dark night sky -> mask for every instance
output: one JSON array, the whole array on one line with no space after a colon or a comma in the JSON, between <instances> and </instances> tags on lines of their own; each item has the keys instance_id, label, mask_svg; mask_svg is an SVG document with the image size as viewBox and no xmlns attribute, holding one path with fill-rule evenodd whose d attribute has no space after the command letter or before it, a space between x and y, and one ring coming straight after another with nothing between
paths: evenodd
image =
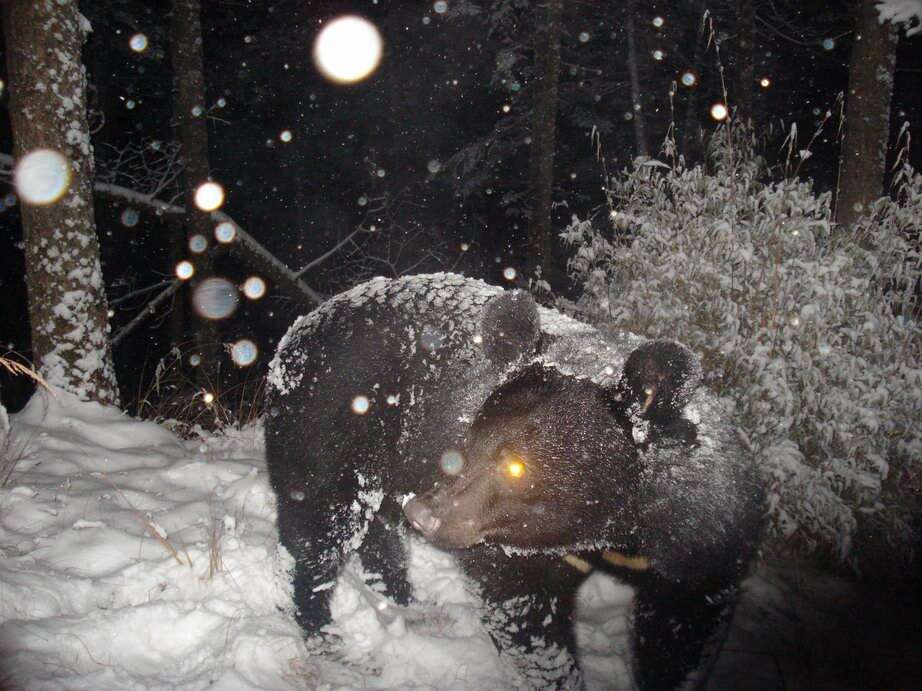
<instances>
[{"instance_id":1,"label":"dark night sky","mask_svg":"<svg viewBox=\"0 0 922 691\"><path fill-rule=\"evenodd\" d=\"M498 43L476 19L448 19L421 2L204 1L203 26L208 106L226 102L210 111L209 130L212 173L228 190L225 211L293 268L301 266L354 228L366 211L359 198L403 191L406 202L399 220L403 226L435 229L445 243L445 263L496 282L494 254L514 263L520 255L514 220L498 202L527 173L520 155L510 156L483 193L459 201L445 171L433 178L426 168L431 160L445 161L468 142L488 135L503 117L502 105L525 108L512 90L490 89ZM106 120L94 139L97 152L144 139L169 140L172 75L169 62L168 1L98 0L80 5L95 27L83 53L92 86L91 100ZM846 87L850 36L846 2L788 2L787 26L760 5L756 77L768 77L772 84L755 95L756 116L762 126L797 121L802 137L809 138L817 119ZM626 166L632 155L633 129L623 117L629 97L621 81L624 35L619 3L566 3L563 90L589 103L588 112L613 124L602 140L610 170ZM651 143L660 142L668 124L668 85L693 60L696 19L688 3L645 3L638 24L647 27L657 14L665 19L662 30L644 29L645 93ZM124 207L101 201L96 206L111 297L160 280L172 270L163 224L146 216L130 231L117 222ZM347 88L324 81L311 64L311 45L322 21L346 12L359 13L375 22L386 43L379 70L365 82ZM4 299L0 331L3 347L29 355L18 211L15 206L0 213L0 270ZM557 194L572 205L558 220L601 204L599 169L588 144L587 130L561 115ZM922 35L899 44L892 123L922 122ZM245 308L223 330L245 330L267 355L297 310L272 295ZM153 320L117 353L122 366L162 356L168 342ZM802 172L824 190L833 186L838 149L831 126ZM700 62L697 106L703 126L713 128L705 112L720 95L713 49ZM580 54L605 66L613 85L607 90L566 72ZM304 277L323 292L343 288L350 274L335 262ZM723 61L733 69L732 36L719 9L715 14ZM15 409L25 393L21 383L2 378L4 401ZM6 108L0 112L0 151L12 151ZM129 38L139 31L149 38L149 48L139 55L128 48ZM681 88L676 100L677 121L683 122L689 93ZM220 268L237 281L248 273L230 261ZM117 311L115 325L127 322L133 313ZM471 242L477 251L461 256L461 242ZM654 61L652 50L665 49L665 60ZM837 37L830 50L822 47L822 38ZM278 138L285 129L293 134L288 144ZM917 146L912 155L917 168L922 162ZM581 47L580 32L593 37Z\"/></svg>"}]
</instances>

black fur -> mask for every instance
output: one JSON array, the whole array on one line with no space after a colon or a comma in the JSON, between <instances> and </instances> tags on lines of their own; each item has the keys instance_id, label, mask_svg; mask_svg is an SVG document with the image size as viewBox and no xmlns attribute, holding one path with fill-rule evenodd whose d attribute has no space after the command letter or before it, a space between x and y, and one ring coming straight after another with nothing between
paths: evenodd
<instances>
[{"instance_id":1,"label":"black fur","mask_svg":"<svg viewBox=\"0 0 922 691\"><path fill-rule=\"evenodd\" d=\"M333 299L291 327L270 368L266 428L268 469L278 502L280 540L295 558L294 587L299 622L309 636L329 622L328 589L350 552L359 551L368 570L381 573L391 595L402 603L410 596L400 532L414 526L429 540L453 551L465 572L480 583L489 614L486 623L496 642L520 661L524 674L537 686L567 686L574 683L572 618L574 594L584 575L564 563L563 554L574 553L606 569L605 548L646 556L653 566L649 571L619 573L637 587L636 649L638 682L645 688L674 687L697 663L702 646L717 628L758 539L762 495L752 466L712 395L687 381L695 366L672 356L661 373L683 381L678 393L648 408L659 432L635 445L634 366L627 367L619 390L611 384L638 340L631 336L602 334L546 309L540 312L526 293L511 293L454 275L435 275L371 281ZM709 444L685 444L690 429ZM402 519L400 501L409 493L417 496L403 508L410 524ZM701 419L695 424L682 412L687 404ZM453 461L441 469L447 451ZM353 407L357 396L368 406Z\"/></svg>"}]
</instances>

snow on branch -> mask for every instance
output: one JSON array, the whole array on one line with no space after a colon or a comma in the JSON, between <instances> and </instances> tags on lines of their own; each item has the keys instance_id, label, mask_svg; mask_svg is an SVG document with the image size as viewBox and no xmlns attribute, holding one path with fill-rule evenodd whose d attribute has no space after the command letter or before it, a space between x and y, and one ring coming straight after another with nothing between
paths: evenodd
<instances>
[{"instance_id":1,"label":"snow on branch","mask_svg":"<svg viewBox=\"0 0 922 691\"><path fill-rule=\"evenodd\" d=\"M117 185L138 191L150 197L166 198L171 203L181 199L183 192L178 183L178 179L183 170L180 144L173 142L163 142L156 140L132 142L120 147L105 144L97 150L97 181L104 183Z\"/></svg>"},{"instance_id":2,"label":"snow on branch","mask_svg":"<svg viewBox=\"0 0 922 691\"><path fill-rule=\"evenodd\" d=\"M888 21L895 23L901 23L905 25L906 36L909 37L922 32L922 0L880 0L876 4L881 23Z\"/></svg>"}]
</instances>

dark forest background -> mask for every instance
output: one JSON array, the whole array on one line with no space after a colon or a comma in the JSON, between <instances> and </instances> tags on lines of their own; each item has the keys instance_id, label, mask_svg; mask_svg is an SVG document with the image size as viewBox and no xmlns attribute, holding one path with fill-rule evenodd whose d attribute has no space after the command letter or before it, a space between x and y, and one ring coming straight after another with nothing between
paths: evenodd
<instances>
[{"instance_id":1,"label":"dark forest background","mask_svg":"<svg viewBox=\"0 0 922 691\"><path fill-rule=\"evenodd\" d=\"M209 172L228 192L223 211L295 272L339 248L300 276L317 293L328 296L370 276L454 269L498 284L524 281L529 217L529 152L536 51L545 5L529 1L427 3L422 2L204 1L200 4ZM764 156L782 160L782 141L794 122L806 139L827 120L800 171L821 191L836 189L841 140L837 127L854 39L855 13L849 2L586 2L563 2L552 230L560 232L574 212L586 217L605 205L603 170L623 169L641 152L656 156L670 131L687 162L703 162L706 137L719 125L709 115L712 104L727 100L736 118L750 119L765 142ZM174 101L179 76L172 61L172 3L160 1L97 0L79 4L93 28L84 47L97 177L128 186L133 176L144 185L144 170L127 168L128 152L162 153L178 138ZM184 224L125 201L96 197L96 218L114 334L135 318L188 252ZM114 347L123 404L136 413L154 378L157 363L179 347L178 367L188 369L195 329L184 287ZM348 87L322 79L311 61L312 43L324 20L355 12L375 22L385 42L383 61L370 79ZM236 314L215 326L221 344L249 337L261 351L255 366L238 368L222 355L221 381L228 390L259 379L281 335L296 315L311 307L269 283L267 296L241 302ZM3 291L2 348L31 360L19 207L7 184L0 221L0 279ZM922 39L900 38L891 112L891 140L904 122L922 121ZM213 271L238 285L255 272L237 255L217 254ZM3 401L13 412L28 398L31 381L0 372ZM566 277L566 250L556 247L550 282L557 293L574 298ZM0 102L0 152L12 152L6 91ZM160 200L183 199L181 175L158 194ZM638 75L640 110L635 110L631 78L632 63ZM128 43L137 33L147 37L148 47L139 53Z\"/></svg>"}]
</instances>

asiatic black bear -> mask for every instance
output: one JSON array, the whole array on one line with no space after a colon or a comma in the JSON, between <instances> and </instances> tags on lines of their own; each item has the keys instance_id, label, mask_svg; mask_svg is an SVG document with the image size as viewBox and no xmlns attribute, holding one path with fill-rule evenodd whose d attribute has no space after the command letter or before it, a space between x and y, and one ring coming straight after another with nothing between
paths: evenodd
<instances>
[{"instance_id":1,"label":"asiatic black bear","mask_svg":"<svg viewBox=\"0 0 922 691\"><path fill-rule=\"evenodd\" d=\"M452 551L466 573L479 583L489 610L502 614L486 623L495 641L514 654L530 684L567 687L578 679L572 621L575 593L586 572L573 563L608 569L635 586L634 670L640 688L674 688L698 667L702 649L732 608L737 585L756 548L762 511L762 490L755 471L716 397L701 385L698 361L687 349L670 342L647 342L628 334L598 330L536 305L530 296L447 273L370 281L335 297L291 326L270 367L266 425L267 459L271 483L277 495L280 540L295 559L294 588L299 622L308 636L330 621L327 596L348 555L358 552L367 570L382 574L389 596L404 604L410 597L401 535L407 522L433 544Z\"/></svg>"}]
</instances>

